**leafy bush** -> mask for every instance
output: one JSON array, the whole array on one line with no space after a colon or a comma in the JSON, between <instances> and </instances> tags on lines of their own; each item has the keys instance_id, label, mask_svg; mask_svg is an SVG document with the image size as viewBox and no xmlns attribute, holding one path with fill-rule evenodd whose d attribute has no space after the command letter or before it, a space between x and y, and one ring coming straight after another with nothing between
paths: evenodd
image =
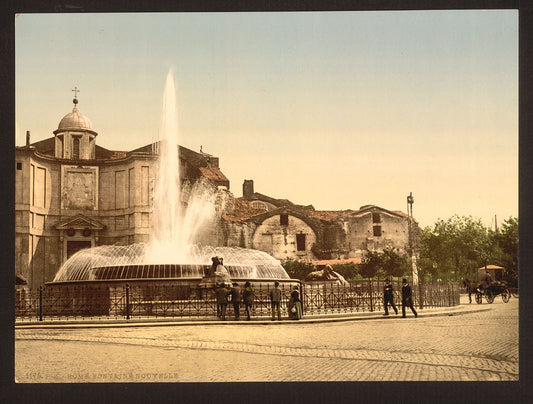
<instances>
[{"instance_id":1,"label":"leafy bush","mask_svg":"<svg viewBox=\"0 0 533 404\"><path fill-rule=\"evenodd\" d=\"M316 267L312 264L307 262L303 262L298 260L287 260L281 263L288 275L293 279L304 280L307 275L311 272L316 271Z\"/></svg>"}]
</instances>

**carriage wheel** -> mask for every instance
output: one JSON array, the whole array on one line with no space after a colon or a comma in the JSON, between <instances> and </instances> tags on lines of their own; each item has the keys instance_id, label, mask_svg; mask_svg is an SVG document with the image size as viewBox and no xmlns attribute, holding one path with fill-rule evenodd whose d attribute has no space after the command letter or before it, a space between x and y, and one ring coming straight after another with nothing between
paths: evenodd
<instances>
[{"instance_id":1,"label":"carriage wheel","mask_svg":"<svg viewBox=\"0 0 533 404\"><path fill-rule=\"evenodd\" d=\"M518 298L519 296L518 289L516 288L514 289L513 289L511 293L514 298Z\"/></svg>"},{"instance_id":2,"label":"carriage wheel","mask_svg":"<svg viewBox=\"0 0 533 404\"><path fill-rule=\"evenodd\" d=\"M492 304L494 300L494 295L488 289L485 293L485 296L487 303Z\"/></svg>"},{"instance_id":3,"label":"carriage wheel","mask_svg":"<svg viewBox=\"0 0 533 404\"><path fill-rule=\"evenodd\" d=\"M501 294L503 302L506 303L509 301L511 294L508 289L505 289Z\"/></svg>"},{"instance_id":4,"label":"carriage wheel","mask_svg":"<svg viewBox=\"0 0 533 404\"><path fill-rule=\"evenodd\" d=\"M481 304L482 302L482 294L480 292L476 292L475 295L475 300L477 304Z\"/></svg>"}]
</instances>

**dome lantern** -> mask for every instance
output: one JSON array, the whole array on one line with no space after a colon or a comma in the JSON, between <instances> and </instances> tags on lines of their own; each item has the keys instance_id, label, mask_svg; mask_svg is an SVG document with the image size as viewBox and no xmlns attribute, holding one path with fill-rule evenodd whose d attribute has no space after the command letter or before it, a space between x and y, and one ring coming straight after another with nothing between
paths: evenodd
<instances>
[{"instance_id":1,"label":"dome lantern","mask_svg":"<svg viewBox=\"0 0 533 404\"><path fill-rule=\"evenodd\" d=\"M79 101L76 94L81 90L74 86L75 97L72 101L74 106L71 112L63 117L59 123L58 128L53 132L56 138L55 145L55 156L58 158L74 160L86 160L95 158L95 138L97 134L92 128L92 124L89 118L88 118L79 111L77 106Z\"/></svg>"}]
</instances>

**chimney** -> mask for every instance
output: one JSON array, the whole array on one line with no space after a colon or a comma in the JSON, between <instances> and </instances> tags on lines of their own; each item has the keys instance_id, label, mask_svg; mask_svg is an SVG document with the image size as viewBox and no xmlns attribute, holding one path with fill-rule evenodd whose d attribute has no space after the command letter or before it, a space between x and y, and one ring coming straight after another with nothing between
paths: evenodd
<instances>
[{"instance_id":1,"label":"chimney","mask_svg":"<svg viewBox=\"0 0 533 404\"><path fill-rule=\"evenodd\" d=\"M244 180L243 187L243 197L247 199L248 199L252 197L254 193L254 185L253 180Z\"/></svg>"},{"instance_id":2,"label":"chimney","mask_svg":"<svg viewBox=\"0 0 533 404\"><path fill-rule=\"evenodd\" d=\"M26 147L29 147L30 145L30 131L26 131Z\"/></svg>"}]
</instances>

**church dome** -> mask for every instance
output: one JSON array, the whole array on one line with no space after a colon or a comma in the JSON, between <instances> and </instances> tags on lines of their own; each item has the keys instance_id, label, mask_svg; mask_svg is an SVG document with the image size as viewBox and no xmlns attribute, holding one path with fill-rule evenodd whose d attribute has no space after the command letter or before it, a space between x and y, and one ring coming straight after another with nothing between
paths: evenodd
<instances>
[{"instance_id":1,"label":"church dome","mask_svg":"<svg viewBox=\"0 0 533 404\"><path fill-rule=\"evenodd\" d=\"M91 122L87 117L80 113L76 106L74 107L71 113L65 115L59 123L58 130L92 130L92 126Z\"/></svg>"}]
</instances>

